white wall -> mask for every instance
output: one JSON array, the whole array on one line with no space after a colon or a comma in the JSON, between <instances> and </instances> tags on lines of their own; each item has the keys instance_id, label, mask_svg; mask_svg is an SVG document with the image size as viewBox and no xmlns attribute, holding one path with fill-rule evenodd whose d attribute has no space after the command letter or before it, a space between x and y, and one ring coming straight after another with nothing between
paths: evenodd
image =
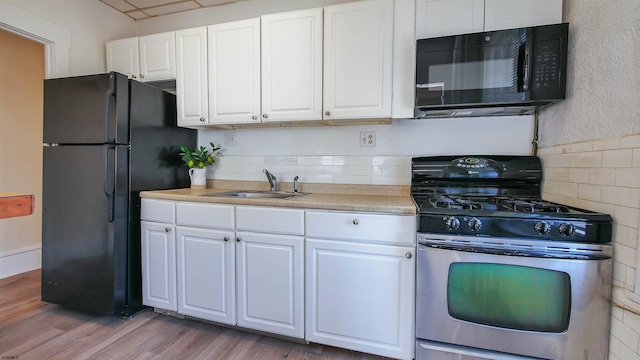
<instances>
[{"instance_id":1,"label":"white wall","mask_svg":"<svg viewBox=\"0 0 640 360\"><path fill-rule=\"evenodd\" d=\"M640 64L640 1L634 0L607 1L595 0L564 0L564 8L563 21L570 23L569 42L569 63L567 76L568 90L567 99L547 109L540 117L540 145L544 147L581 141L640 133Z\"/></svg>"},{"instance_id":2,"label":"white wall","mask_svg":"<svg viewBox=\"0 0 640 360\"><path fill-rule=\"evenodd\" d=\"M1 1L70 30L71 36L69 59L69 76L106 72L106 66L104 42L108 40L136 36L136 24L134 20L106 5L96 0L1 0Z\"/></svg>"}]
</instances>

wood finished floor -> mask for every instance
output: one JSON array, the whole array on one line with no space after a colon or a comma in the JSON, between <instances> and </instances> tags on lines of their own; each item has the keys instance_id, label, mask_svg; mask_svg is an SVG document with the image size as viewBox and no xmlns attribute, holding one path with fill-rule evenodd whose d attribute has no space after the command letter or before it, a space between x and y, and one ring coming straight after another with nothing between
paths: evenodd
<instances>
[{"instance_id":1,"label":"wood finished floor","mask_svg":"<svg viewBox=\"0 0 640 360\"><path fill-rule=\"evenodd\" d=\"M0 280L0 360L81 359L218 359L241 360L247 359L328 360L382 360L386 358L315 344L301 344L191 320L187 320L159 314L148 308L130 319L115 317L99 317L73 312L59 306L40 301L40 269Z\"/></svg>"}]
</instances>

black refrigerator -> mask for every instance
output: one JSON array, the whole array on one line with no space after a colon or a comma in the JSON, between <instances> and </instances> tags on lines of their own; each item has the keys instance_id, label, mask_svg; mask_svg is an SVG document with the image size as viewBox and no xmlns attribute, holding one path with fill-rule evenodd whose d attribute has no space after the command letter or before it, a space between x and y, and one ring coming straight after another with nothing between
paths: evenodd
<instances>
[{"instance_id":1,"label":"black refrigerator","mask_svg":"<svg viewBox=\"0 0 640 360\"><path fill-rule=\"evenodd\" d=\"M174 95L146 84L130 80L124 74L112 73L44 80L43 161L43 181L42 276L41 297L43 301L62 305L78 311L100 315L131 316L142 308L140 244L140 191L188 187L189 181L186 167L182 165L178 154L180 145L194 148L197 141L196 130L176 127L176 99Z\"/></svg>"}]
</instances>

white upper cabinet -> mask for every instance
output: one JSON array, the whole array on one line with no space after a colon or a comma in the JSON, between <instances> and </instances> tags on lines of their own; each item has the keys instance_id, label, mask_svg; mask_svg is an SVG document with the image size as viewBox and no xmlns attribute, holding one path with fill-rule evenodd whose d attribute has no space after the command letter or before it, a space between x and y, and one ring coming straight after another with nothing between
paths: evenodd
<instances>
[{"instance_id":1,"label":"white upper cabinet","mask_svg":"<svg viewBox=\"0 0 640 360\"><path fill-rule=\"evenodd\" d=\"M208 124L227 124L260 123L260 18L246 20L208 26L208 50L209 118Z\"/></svg>"},{"instance_id":2,"label":"white upper cabinet","mask_svg":"<svg viewBox=\"0 0 640 360\"><path fill-rule=\"evenodd\" d=\"M132 79L137 79L140 73L139 68L139 58L138 37L129 38L110 41L106 42L107 71L115 71L123 74Z\"/></svg>"},{"instance_id":3,"label":"white upper cabinet","mask_svg":"<svg viewBox=\"0 0 640 360\"><path fill-rule=\"evenodd\" d=\"M417 0L416 7L416 13L417 17L416 26L416 39L443 36L455 34L479 32L483 31L484 19L484 0Z\"/></svg>"},{"instance_id":4,"label":"white upper cabinet","mask_svg":"<svg viewBox=\"0 0 640 360\"><path fill-rule=\"evenodd\" d=\"M153 81L175 79L176 75L175 54L175 32L167 32L139 37L140 63L140 77L141 81Z\"/></svg>"},{"instance_id":5,"label":"white upper cabinet","mask_svg":"<svg viewBox=\"0 0 640 360\"><path fill-rule=\"evenodd\" d=\"M416 39L486 31L551 24L562 22L562 0L416 0Z\"/></svg>"},{"instance_id":6,"label":"white upper cabinet","mask_svg":"<svg viewBox=\"0 0 640 360\"><path fill-rule=\"evenodd\" d=\"M176 31L176 70L177 120L179 126L207 125L208 121L208 83L207 60L207 27L196 28Z\"/></svg>"},{"instance_id":7,"label":"white upper cabinet","mask_svg":"<svg viewBox=\"0 0 640 360\"><path fill-rule=\"evenodd\" d=\"M175 37L175 32L162 33L139 37L109 41L106 44L107 62L107 71L115 71L126 75L130 78L139 80L144 82L151 81L170 80L176 78Z\"/></svg>"},{"instance_id":8,"label":"white upper cabinet","mask_svg":"<svg viewBox=\"0 0 640 360\"><path fill-rule=\"evenodd\" d=\"M262 70L261 74L262 84L262 122L290 120L322 120L322 18L323 12L322 8L266 15L261 17Z\"/></svg>"},{"instance_id":9,"label":"white upper cabinet","mask_svg":"<svg viewBox=\"0 0 640 360\"><path fill-rule=\"evenodd\" d=\"M485 0L485 31L532 26L560 23L562 22L562 0Z\"/></svg>"},{"instance_id":10,"label":"white upper cabinet","mask_svg":"<svg viewBox=\"0 0 640 360\"><path fill-rule=\"evenodd\" d=\"M354 2L324 7L324 89L323 100L325 120L357 118L382 118L391 116L393 27L393 0L375 0Z\"/></svg>"}]
</instances>

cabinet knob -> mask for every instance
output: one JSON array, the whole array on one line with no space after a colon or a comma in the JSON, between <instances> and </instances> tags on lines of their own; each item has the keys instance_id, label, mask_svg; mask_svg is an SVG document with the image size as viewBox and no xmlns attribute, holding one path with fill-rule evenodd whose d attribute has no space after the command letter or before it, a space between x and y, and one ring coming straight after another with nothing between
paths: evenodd
<instances>
[{"instance_id":1,"label":"cabinet knob","mask_svg":"<svg viewBox=\"0 0 640 360\"><path fill-rule=\"evenodd\" d=\"M230 240L231 239L227 236L222 239L226 242Z\"/></svg>"},{"instance_id":2,"label":"cabinet knob","mask_svg":"<svg viewBox=\"0 0 640 360\"><path fill-rule=\"evenodd\" d=\"M354 225L358 225L359 223L358 219L355 219L352 221Z\"/></svg>"},{"instance_id":3,"label":"cabinet knob","mask_svg":"<svg viewBox=\"0 0 640 360\"><path fill-rule=\"evenodd\" d=\"M132 80L133 79L136 79L138 77L135 75L131 75Z\"/></svg>"},{"instance_id":4,"label":"cabinet knob","mask_svg":"<svg viewBox=\"0 0 640 360\"><path fill-rule=\"evenodd\" d=\"M144 77L144 75L142 74L140 74L140 78L143 79Z\"/></svg>"},{"instance_id":5,"label":"cabinet knob","mask_svg":"<svg viewBox=\"0 0 640 360\"><path fill-rule=\"evenodd\" d=\"M326 111L325 114L326 116L330 116L331 112L330 114L330 111Z\"/></svg>"},{"instance_id":6,"label":"cabinet knob","mask_svg":"<svg viewBox=\"0 0 640 360\"><path fill-rule=\"evenodd\" d=\"M205 122L205 119L203 118L198 119L202 122Z\"/></svg>"},{"instance_id":7,"label":"cabinet knob","mask_svg":"<svg viewBox=\"0 0 640 360\"><path fill-rule=\"evenodd\" d=\"M267 114L263 114L262 117L266 119L267 117L268 119L268 115Z\"/></svg>"},{"instance_id":8,"label":"cabinet knob","mask_svg":"<svg viewBox=\"0 0 640 360\"><path fill-rule=\"evenodd\" d=\"M237 237L236 240L237 242L241 242L242 240L242 238L241 237Z\"/></svg>"},{"instance_id":9,"label":"cabinet knob","mask_svg":"<svg viewBox=\"0 0 640 360\"><path fill-rule=\"evenodd\" d=\"M405 255L405 256L407 259L411 259L412 258L412 254L411 252L407 252Z\"/></svg>"},{"instance_id":10,"label":"cabinet knob","mask_svg":"<svg viewBox=\"0 0 640 360\"><path fill-rule=\"evenodd\" d=\"M256 114L255 116L254 114L251 118L254 120L258 119L257 118Z\"/></svg>"},{"instance_id":11,"label":"cabinet knob","mask_svg":"<svg viewBox=\"0 0 640 360\"><path fill-rule=\"evenodd\" d=\"M167 233L171 231L172 230L168 227L167 226L164 230L166 231L164 232L168 232Z\"/></svg>"}]
</instances>

